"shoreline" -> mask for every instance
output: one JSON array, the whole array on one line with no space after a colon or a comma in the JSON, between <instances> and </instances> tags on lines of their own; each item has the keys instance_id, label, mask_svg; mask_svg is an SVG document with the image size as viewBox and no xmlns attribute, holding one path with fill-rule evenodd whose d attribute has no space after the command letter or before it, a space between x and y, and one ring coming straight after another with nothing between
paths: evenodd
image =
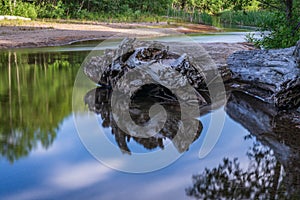
<instances>
[{"instance_id":1,"label":"shoreline","mask_svg":"<svg viewBox=\"0 0 300 200\"><path fill-rule=\"evenodd\" d=\"M54 22L28 21L0 21L0 49L30 48L39 47L46 47L68 45L76 42L94 40L103 40L114 37L119 38L129 36L138 38L168 36L174 34L205 33L220 32L220 29L212 26L200 24L167 24L166 22L154 23L106 23L96 22L78 23Z\"/></svg>"}]
</instances>

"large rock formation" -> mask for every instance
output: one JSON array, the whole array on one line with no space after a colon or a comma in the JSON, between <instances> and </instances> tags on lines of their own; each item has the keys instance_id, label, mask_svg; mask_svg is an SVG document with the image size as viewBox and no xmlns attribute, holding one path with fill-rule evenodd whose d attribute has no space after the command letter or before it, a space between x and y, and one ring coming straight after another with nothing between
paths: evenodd
<instances>
[{"instance_id":1,"label":"large rock formation","mask_svg":"<svg viewBox=\"0 0 300 200\"><path fill-rule=\"evenodd\" d=\"M111 127L118 145L123 152L130 153L128 142L131 138L148 149L164 148L163 139L170 139L179 152L186 151L191 143L189 134L182 134L178 140L174 139L180 126L186 118L182 118L180 98L184 98L184 91L177 97L165 88L155 84L144 85L142 79L145 80L149 76L156 80L171 76L170 85L185 85L190 84L198 93L198 100L201 104L199 116L210 111L211 107L209 103L211 93L207 92L209 84L216 72L220 74L230 96L225 107L228 115L243 126L262 143L272 149L276 158L284 167L286 175L287 194L299 196L299 189L300 156L299 152L300 116L299 106L300 102L300 42L294 47L276 50L264 50L242 51L232 54L228 59L228 67L223 61L214 63L205 50L196 52L191 44L169 43L165 45L154 42L142 42L128 39L124 41L116 50L107 50L103 56L94 57L87 62L84 69L85 74L95 82L105 86L89 92L85 97L85 102L91 110L101 115L104 127ZM129 110L130 115L137 125L146 125L150 118L148 111L153 104L158 103L164 107L169 117L161 130L155 136L147 138L136 137L123 131L118 125L112 113L112 108L117 106L111 102L111 88L122 88L125 92L137 91L130 95L131 99ZM148 67L145 73L137 74L132 80L118 84L119 80L131 70L142 66ZM121 113L127 112L125 102L120 98L119 106ZM192 139L197 139L202 129L201 123L199 123L197 132ZM217 55L211 54L214 58L218 59ZM196 126L197 119L191 125ZM219 106L225 102L221 100Z\"/></svg>"},{"instance_id":2,"label":"large rock formation","mask_svg":"<svg viewBox=\"0 0 300 200\"><path fill-rule=\"evenodd\" d=\"M227 57L236 51L254 49L250 46L242 43L233 44L223 43L201 44L174 42L153 42L125 38L117 49L107 49L102 56L92 56L84 66L84 73L92 80L97 83L113 86L116 81L129 69L138 67L143 64L144 65L155 60L161 62L165 66L170 66L175 68L179 71L185 72L194 76L194 72L186 72L189 71L195 71L194 64L199 65L201 71L214 70L218 68L225 81L230 79L231 75L228 69L225 68ZM188 62L191 68L188 67L184 62ZM190 77L194 81L198 77ZM198 74L199 76L204 74ZM183 69L184 67L188 69Z\"/></svg>"},{"instance_id":3,"label":"large rock formation","mask_svg":"<svg viewBox=\"0 0 300 200\"><path fill-rule=\"evenodd\" d=\"M126 38L117 49L107 50L106 51L103 56L95 57L91 58L84 68L84 73L95 82L106 87L113 88L131 96L137 90L147 83L152 83L153 81L166 87L183 88L187 87L191 85L195 88L199 88L206 89L205 79L205 75L200 71L198 66L191 62L186 54L180 54L169 51L168 47L156 42L150 42L140 41ZM207 104L207 102L200 93L197 93L197 101L201 104ZM187 101L191 99L185 95L183 90L177 90L179 94L177 96Z\"/></svg>"},{"instance_id":4,"label":"large rock formation","mask_svg":"<svg viewBox=\"0 0 300 200\"><path fill-rule=\"evenodd\" d=\"M225 100L224 95L224 91L223 81L227 81L231 79L231 73L226 67L226 57L234 51L251 48L243 44L218 44L218 48L213 48L209 45L205 44L201 45L197 45L193 43L185 43L173 42L169 43L157 42L141 41L133 39L124 39L117 49L107 49L102 56L95 56L90 58L86 63L84 67L84 72L91 80L103 86L110 88L119 87L126 93L130 93L144 85L147 80L158 80L158 82L167 80L167 84L175 88L191 86L196 90L197 100L201 106L209 104L212 100L221 99ZM116 83L130 71L135 71L132 69L138 69L134 75L136 80L125 81L122 85ZM207 83L210 83L217 90L219 85L223 87L218 92L214 92L215 96L208 95L208 89ZM177 98L189 99L186 95L186 91L178 90ZM142 74L139 74L139 69L142 69Z\"/></svg>"},{"instance_id":5,"label":"large rock formation","mask_svg":"<svg viewBox=\"0 0 300 200\"><path fill-rule=\"evenodd\" d=\"M287 109L300 106L300 74L299 61L300 57L299 50L300 46L298 41L298 46L284 49L272 50L264 50L242 51L232 54L228 59L228 68L232 71L234 84L233 83L233 88L247 93L269 103L274 103L278 108Z\"/></svg>"},{"instance_id":6,"label":"large rock formation","mask_svg":"<svg viewBox=\"0 0 300 200\"><path fill-rule=\"evenodd\" d=\"M158 42L140 41L133 39L125 39L117 49L110 49L105 51L104 55L92 57L86 64L84 68L85 74L93 81L107 87L113 88L122 77L130 70L145 67L143 74L135 74L135 81L130 80L122 85L117 86L126 92L129 93L141 87L146 82L141 79L148 80L162 80L162 77L168 77L169 84L180 87L190 85L196 89L197 93L197 101L202 105L206 105L210 103L212 97L208 95L208 88L207 83L224 81L226 84L230 85L230 89L239 90L269 103L274 104L281 109L287 109L298 107L300 103L300 70L299 66L300 56L300 41L297 46L285 49L269 50L238 51L229 56L226 66L223 58L233 51L228 51L224 54L211 52L217 50L204 45L205 48L201 47L196 47L191 43L180 43L176 42L166 43ZM213 79L219 74L223 77L218 81ZM244 46L240 46L234 50L250 48ZM219 48L222 52L226 48ZM180 97L184 97L184 94L179 94Z\"/></svg>"}]
</instances>

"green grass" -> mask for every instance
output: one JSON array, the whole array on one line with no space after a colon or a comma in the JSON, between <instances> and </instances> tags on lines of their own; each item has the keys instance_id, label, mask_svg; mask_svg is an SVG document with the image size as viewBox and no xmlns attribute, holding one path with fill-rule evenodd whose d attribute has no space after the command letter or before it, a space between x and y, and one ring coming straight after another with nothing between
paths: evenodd
<instances>
[{"instance_id":1,"label":"green grass","mask_svg":"<svg viewBox=\"0 0 300 200\"><path fill-rule=\"evenodd\" d=\"M111 23L130 22L149 22L156 23L169 20L164 16L160 16L155 14L147 13L136 12L118 13L113 15L105 13L96 13L90 12L82 11L79 13L76 14L78 15L71 17L67 17L67 19L74 19L79 20L94 21Z\"/></svg>"},{"instance_id":2,"label":"green grass","mask_svg":"<svg viewBox=\"0 0 300 200\"><path fill-rule=\"evenodd\" d=\"M176 22L181 22L198 23L203 24L212 25L212 20L213 22L212 16L204 12L202 13L197 11L193 12L187 12L183 10L168 9L167 15L168 19L172 20Z\"/></svg>"},{"instance_id":3,"label":"green grass","mask_svg":"<svg viewBox=\"0 0 300 200\"><path fill-rule=\"evenodd\" d=\"M24 27L18 30L29 30L46 29L54 29L54 26L53 28L52 24L46 22L35 20L28 21L24 20L16 19L18 20L0 20L0 27L5 27L9 26L18 27Z\"/></svg>"},{"instance_id":4,"label":"green grass","mask_svg":"<svg viewBox=\"0 0 300 200\"><path fill-rule=\"evenodd\" d=\"M254 26L258 27L263 25L272 23L274 16L275 15L271 12L267 11L249 11L245 12L241 11L226 11L222 13L219 15L221 23L239 25L250 26Z\"/></svg>"}]
</instances>

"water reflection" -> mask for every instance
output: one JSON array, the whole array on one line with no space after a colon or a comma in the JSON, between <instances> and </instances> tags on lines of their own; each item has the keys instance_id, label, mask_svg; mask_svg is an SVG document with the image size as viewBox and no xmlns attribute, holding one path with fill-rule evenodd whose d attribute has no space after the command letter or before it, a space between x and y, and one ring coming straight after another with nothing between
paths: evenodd
<instances>
[{"instance_id":1,"label":"water reflection","mask_svg":"<svg viewBox=\"0 0 300 200\"><path fill-rule=\"evenodd\" d=\"M84 54L74 53L58 54L40 53L32 54L16 52L6 52L0 54L0 102L1 124L0 128L1 156L8 160L13 161L30 153L40 144L45 148L51 147L55 154L50 151L45 152L41 155L33 154L11 166L5 162L1 162L1 198L19 199L25 196L29 199L68 199L85 198L114 199L126 196L130 199L140 199L140 193L135 191L145 191L144 199L184 199L184 188L190 184L190 176L206 166L211 168L196 176L194 183L189 190L191 196L199 197L203 191L199 183L207 187L205 192L209 195L210 186L207 180L216 181L213 183L226 186L224 190L213 194L217 198L225 197L238 199L255 196L273 199L282 198L299 199L299 158L299 113L279 112L274 108L242 94L233 93L226 106L226 110L230 117L243 126L236 125L232 120L227 118L224 130L214 152L205 159L199 161L197 157L199 149L197 143L201 142L201 137L193 144L185 155L171 166L157 172L140 175L135 175L113 171L101 165L90 156L82 146L77 136L72 119L64 120L71 113L70 100L74 78ZM164 95L160 95L157 91L149 92L147 97L141 98L142 94L133 97L131 107L131 115L138 124L146 123L149 117L147 108L143 103L149 106L153 102L159 102L172 115L159 137L144 139L130 137L116 127L111 114L110 91L103 88L97 88L87 94L85 100L91 110L99 114L102 119L103 127L111 127L113 135L120 147L126 153L134 151L128 143L128 139L133 140L149 149L154 150L165 146L165 140L171 139L176 131L180 122L179 113L179 104ZM257 141L252 145L247 154L251 164L245 167L244 150L248 148L249 139L257 137ZM244 129L249 129L251 135L244 141L235 138L249 132ZM241 183L252 184L255 191L249 186L242 188ZM58 134L62 136L55 141L56 145L51 145ZM202 118L204 129L209 122ZM198 138L202 130L201 123L198 129ZM225 158L218 167L218 160ZM202 114L211 108L204 108ZM205 180L199 182L204 175ZM117 186L118 190L111 190ZM238 160L233 159L238 156Z\"/></svg>"},{"instance_id":2,"label":"water reflection","mask_svg":"<svg viewBox=\"0 0 300 200\"><path fill-rule=\"evenodd\" d=\"M182 122L180 106L176 96L173 94L166 88L152 84L145 85L131 97L131 103L129 107L129 110L131 117L136 124L143 126L150 120L149 111L150 107L156 103L164 107L167 113L167 120L160 132L153 136L147 138L143 138L131 136L118 127L112 115L111 104L111 90L101 87L99 87L87 93L85 97L85 102L88 106L90 110L100 115L102 119L102 127L107 128L111 127L111 134L114 135L116 142L122 152L130 154L131 152L128 145L131 139L140 144L146 149L151 150L158 148L164 149L166 139L172 140L173 144L180 154L188 149L190 144L189 136L184 134L179 138L174 139ZM197 123L198 129L194 141L199 137L203 128L201 122L195 119L191 124L195 125Z\"/></svg>"},{"instance_id":3,"label":"water reflection","mask_svg":"<svg viewBox=\"0 0 300 200\"><path fill-rule=\"evenodd\" d=\"M192 196L198 199L283 199L286 195L286 186L283 180L283 171L281 165L274 156L274 152L268 148L264 147L259 143L255 143L251 149L247 153L250 163L247 170L244 170L237 158L231 160L225 157L218 167L211 169L206 168L203 173L192 177L193 182L193 186L187 189L186 192L188 196Z\"/></svg>"},{"instance_id":4,"label":"water reflection","mask_svg":"<svg viewBox=\"0 0 300 200\"><path fill-rule=\"evenodd\" d=\"M226 106L226 110L229 116L244 127L249 130L250 134L246 139L256 136L256 141L247 153L250 163L247 170L242 170L240 162L236 159L230 160L225 157L220 165L212 169L205 169L203 173L192 176L193 186L185 190L188 196L192 196L198 199L225 199L229 198L240 199L300 199L300 138L298 137L300 133L300 113L297 111L279 111L271 105L264 103L253 97L240 93L232 93Z\"/></svg>"},{"instance_id":5,"label":"water reflection","mask_svg":"<svg viewBox=\"0 0 300 200\"><path fill-rule=\"evenodd\" d=\"M40 144L40 145L47 149L53 142L56 137L56 134L63 119L71 113L71 99L73 83L78 69L86 53L51 53L47 52L39 53L31 53L19 51L6 51L0 53L0 111L1 115L0 124L0 152L1 156L12 162L22 157L27 155Z\"/></svg>"}]
</instances>

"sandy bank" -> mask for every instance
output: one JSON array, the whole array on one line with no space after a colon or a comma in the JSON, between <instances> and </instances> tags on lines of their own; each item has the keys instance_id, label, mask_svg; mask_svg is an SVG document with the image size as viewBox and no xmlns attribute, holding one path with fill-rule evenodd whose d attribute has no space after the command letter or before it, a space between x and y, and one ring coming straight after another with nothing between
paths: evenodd
<instances>
[{"instance_id":1,"label":"sandy bank","mask_svg":"<svg viewBox=\"0 0 300 200\"><path fill-rule=\"evenodd\" d=\"M197 33L214 32L219 31L217 28L210 26L198 24L175 24L169 25L165 23L118 23L110 24L93 22L85 23L47 22L29 21L17 21L13 22L9 21L2 21L0 24L0 49L27 47L35 47L54 46L67 44L75 41L82 40L96 39L100 40L109 38L118 34L121 37L127 36L142 37L153 37L164 36L178 32L183 33Z\"/></svg>"}]
</instances>

